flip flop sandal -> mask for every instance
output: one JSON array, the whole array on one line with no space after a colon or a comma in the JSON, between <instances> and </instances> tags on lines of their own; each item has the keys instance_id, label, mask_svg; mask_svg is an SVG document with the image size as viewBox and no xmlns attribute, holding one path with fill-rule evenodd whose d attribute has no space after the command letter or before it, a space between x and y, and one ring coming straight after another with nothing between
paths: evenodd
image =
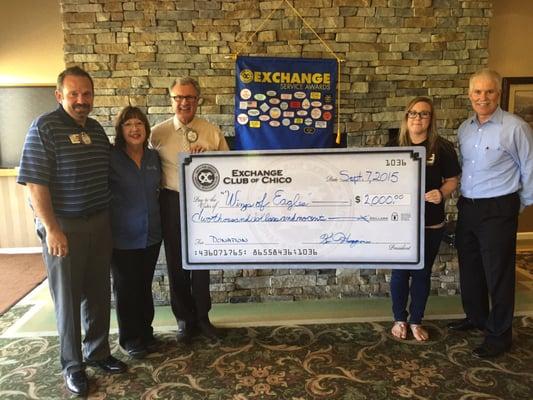
<instances>
[{"instance_id":1,"label":"flip flop sandal","mask_svg":"<svg viewBox=\"0 0 533 400\"><path fill-rule=\"evenodd\" d=\"M424 341L428 340L429 336L428 333L421 325L417 324L411 324L410 326L412 334L417 341Z\"/></svg>"},{"instance_id":2,"label":"flip flop sandal","mask_svg":"<svg viewBox=\"0 0 533 400\"><path fill-rule=\"evenodd\" d=\"M391 334L395 337L399 339L405 340L407 336L407 332L408 324L404 321L394 321L394 323L391 329Z\"/></svg>"}]
</instances>

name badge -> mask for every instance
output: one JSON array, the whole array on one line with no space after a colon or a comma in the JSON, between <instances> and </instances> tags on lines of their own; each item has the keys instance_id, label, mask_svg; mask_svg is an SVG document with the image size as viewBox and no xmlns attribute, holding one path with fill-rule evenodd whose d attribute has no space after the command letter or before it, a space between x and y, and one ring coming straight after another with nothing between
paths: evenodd
<instances>
[{"instance_id":1,"label":"name badge","mask_svg":"<svg viewBox=\"0 0 533 400\"><path fill-rule=\"evenodd\" d=\"M196 142L198 139L198 133L195 131L191 129L188 129L186 133L186 137L189 142L192 143Z\"/></svg>"},{"instance_id":2,"label":"name badge","mask_svg":"<svg viewBox=\"0 0 533 400\"><path fill-rule=\"evenodd\" d=\"M72 144L80 144L81 142L81 137L78 133L74 133L69 135L69 138Z\"/></svg>"},{"instance_id":3,"label":"name badge","mask_svg":"<svg viewBox=\"0 0 533 400\"><path fill-rule=\"evenodd\" d=\"M90 137L87 133L83 132L80 134L82 143L87 145L92 143L92 141Z\"/></svg>"},{"instance_id":4,"label":"name badge","mask_svg":"<svg viewBox=\"0 0 533 400\"><path fill-rule=\"evenodd\" d=\"M72 144L85 144L87 145L92 143L92 141L90 137L87 133L83 132L79 133L74 133L69 135L69 140L70 140Z\"/></svg>"}]
</instances>

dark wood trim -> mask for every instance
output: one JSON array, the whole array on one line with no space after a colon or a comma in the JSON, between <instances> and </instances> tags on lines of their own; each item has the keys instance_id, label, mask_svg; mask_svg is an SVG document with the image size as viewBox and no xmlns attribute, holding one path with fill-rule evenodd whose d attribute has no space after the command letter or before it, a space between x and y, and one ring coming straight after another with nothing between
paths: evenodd
<instances>
[{"instance_id":1,"label":"dark wood trim","mask_svg":"<svg viewBox=\"0 0 533 400\"><path fill-rule=\"evenodd\" d=\"M533 84L533 77L504 77L502 80L501 108L508 111L509 106L509 102L510 90L512 85L529 84Z\"/></svg>"}]
</instances>

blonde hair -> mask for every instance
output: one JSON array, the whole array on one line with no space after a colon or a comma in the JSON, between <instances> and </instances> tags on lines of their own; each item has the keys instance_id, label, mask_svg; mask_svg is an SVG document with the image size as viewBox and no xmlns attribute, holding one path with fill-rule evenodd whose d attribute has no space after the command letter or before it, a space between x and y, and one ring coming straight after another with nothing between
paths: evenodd
<instances>
[{"instance_id":1,"label":"blonde hair","mask_svg":"<svg viewBox=\"0 0 533 400\"><path fill-rule=\"evenodd\" d=\"M428 104L431 112L427 135L427 155L434 153L436 142L437 142L438 134L436 126L436 116L434 106L432 100L427 97L419 96L411 100L406 107L399 132L398 141L398 146L412 146L413 144L409 135L407 124L408 117L407 114L415 104L422 102Z\"/></svg>"}]
</instances>

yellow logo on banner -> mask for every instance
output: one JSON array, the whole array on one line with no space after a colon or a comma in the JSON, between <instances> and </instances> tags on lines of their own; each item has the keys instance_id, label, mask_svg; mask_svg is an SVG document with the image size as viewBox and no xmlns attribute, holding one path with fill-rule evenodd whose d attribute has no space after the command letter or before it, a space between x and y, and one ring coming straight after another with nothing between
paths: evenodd
<instances>
[{"instance_id":1,"label":"yellow logo on banner","mask_svg":"<svg viewBox=\"0 0 533 400\"><path fill-rule=\"evenodd\" d=\"M250 83L253 79L253 73L252 71L248 69L245 69L240 72L240 78L243 83Z\"/></svg>"},{"instance_id":2,"label":"yellow logo on banner","mask_svg":"<svg viewBox=\"0 0 533 400\"><path fill-rule=\"evenodd\" d=\"M310 98L316 100L320 99L321 97L321 93L319 92L311 92L310 94Z\"/></svg>"},{"instance_id":3,"label":"yellow logo on banner","mask_svg":"<svg viewBox=\"0 0 533 400\"><path fill-rule=\"evenodd\" d=\"M261 124L260 121L257 121L253 120L255 121L250 121L249 126L252 128L260 128Z\"/></svg>"},{"instance_id":4,"label":"yellow logo on banner","mask_svg":"<svg viewBox=\"0 0 533 400\"><path fill-rule=\"evenodd\" d=\"M331 82L331 77L330 73L302 73L292 72L270 71L253 71L249 69L243 69L239 75L241 81L246 84L251 82L262 83L291 84L309 84L329 86Z\"/></svg>"}]
</instances>

